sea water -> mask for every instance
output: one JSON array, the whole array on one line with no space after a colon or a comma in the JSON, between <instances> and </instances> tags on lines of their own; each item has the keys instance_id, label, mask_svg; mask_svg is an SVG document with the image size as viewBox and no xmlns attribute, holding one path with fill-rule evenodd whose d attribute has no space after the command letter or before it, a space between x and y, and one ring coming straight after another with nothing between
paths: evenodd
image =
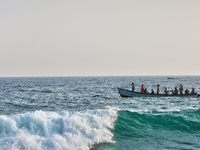
<instances>
[{"instance_id":1,"label":"sea water","mask_svg":"<svg viewBox=\"0 0 200 150\"><path fill-rule=\"evenodd\" d=\"M102 150L107 149L111 150L144 149L200 149L200 98L161 97L160 98L152 97L143 97L121 98L118 93L117 87L122 87L126 89L131 89L132 82L135 82L136 91L140 91L141 84L150 91L152 89L156 90L156 85L160 83L161 93L165 87L171 90L182 85L190 90L194 87L196 91L200 93L200 76L175 76L179 79L169 79L165 76L134 76L132 77L42 77L0 78L0 149L27 150L95 150L99 149Z\"/></svg>"}]
</instances>

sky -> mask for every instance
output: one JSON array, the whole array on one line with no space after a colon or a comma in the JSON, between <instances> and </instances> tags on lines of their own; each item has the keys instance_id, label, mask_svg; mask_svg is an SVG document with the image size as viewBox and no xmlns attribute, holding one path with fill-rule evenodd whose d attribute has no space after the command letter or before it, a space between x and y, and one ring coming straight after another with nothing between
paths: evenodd
<instances>
[{"instance_id":1,"label":"sky","mask_svg":"<svg viewBox=\"0 0 200 150\"><path fill-rule=\"evenodd\" d=\"M200 0L96 0L15 0L0 0L0 77L48 76L145 76L149 76L153 75L157 76L164 75L172 76L179 75L200 75L200 70L199 66L200 62Z\"/></svg>"}]
</instances>

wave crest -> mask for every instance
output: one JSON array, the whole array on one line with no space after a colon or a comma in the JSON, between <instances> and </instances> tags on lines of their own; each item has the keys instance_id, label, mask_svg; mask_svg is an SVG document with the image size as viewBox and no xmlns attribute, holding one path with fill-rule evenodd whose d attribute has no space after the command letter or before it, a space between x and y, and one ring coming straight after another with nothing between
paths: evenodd
<instances>
[{"instance_id":1,"label":"wave crest","mask_svg":"<svg viewBox=\"0 0 200 150\"><path fill-rule=\"evenodd\" d=\"M5 149L89 149L89 146L95 143L108 142L114 142L110 139L112 139L113 135L108 128L113 128L115 119L117 118L117 111L110 109L106 109L104 110L90 110L79 112L72 113L68 112L63 112L57 113L53 112L35 111L37 112L16 115L12 117L0 116L0 148Z\"/></svg>"}]
</instances>

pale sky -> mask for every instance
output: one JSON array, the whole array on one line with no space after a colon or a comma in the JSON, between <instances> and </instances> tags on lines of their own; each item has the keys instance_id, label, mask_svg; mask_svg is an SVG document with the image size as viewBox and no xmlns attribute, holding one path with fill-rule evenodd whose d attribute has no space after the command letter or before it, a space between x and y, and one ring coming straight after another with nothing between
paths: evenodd
<instances>
[{"instance_id":1,"label":"pale sky","mask_svg":"<svg viewBox=\"0 0 200 150\"><path fill-rule=\"evenodd\" d=\"M97 76L125 76L152 75L200 75L200 0L101 0L0 0L0 77L15 76Z\"/></svg>"}]
</instances>

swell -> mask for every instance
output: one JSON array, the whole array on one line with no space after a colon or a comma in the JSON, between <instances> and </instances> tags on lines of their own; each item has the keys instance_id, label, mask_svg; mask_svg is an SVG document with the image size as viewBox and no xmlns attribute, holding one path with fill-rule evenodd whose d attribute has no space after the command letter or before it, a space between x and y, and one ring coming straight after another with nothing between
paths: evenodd
<instances>
[{"instance_id":1,"label":"swell","mask_svg":"<svg viewBox=\"0 0 200 150\"><path fill-rule=\"evenodd\" d=\"M160 149L199 149L200 147L199 141L200 129L200 124L199 122L200 118L199 113L200 115L200 109L196 110L185 110L178 112L157 112L157 111L141 113L128 111L124 111L122 110L118 111L118 115L114 128L110 130L114 135L112 139L117 143L113 144L111 143L95 145L94 150L99 149L140 149L142 150L147 149L151 150Z\"/></svg>"},{"instance_id":2,"label":"swell","mask_svg":"<svg viewBox=\"0 0 200 150\"><path fill-rule=\"evenodd\" d=\"M151 134L162 131L173 132L175 131L189 133L195 133L199 132L200 134L200 121L199 123L200 117L200 109L196 109L198 110L185 110L178 112L155 112L157 111L151 112L142 113L127 111L118 111L118 117L115 123L115 127L113 131L114 133L125 137L126 138L129 136L137 136L137 133L139 136L143 136L146 134Z\"/></svg>"}]
</instances>

